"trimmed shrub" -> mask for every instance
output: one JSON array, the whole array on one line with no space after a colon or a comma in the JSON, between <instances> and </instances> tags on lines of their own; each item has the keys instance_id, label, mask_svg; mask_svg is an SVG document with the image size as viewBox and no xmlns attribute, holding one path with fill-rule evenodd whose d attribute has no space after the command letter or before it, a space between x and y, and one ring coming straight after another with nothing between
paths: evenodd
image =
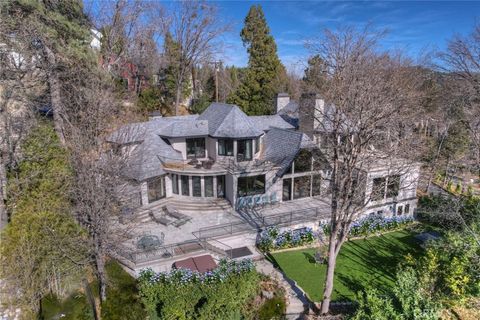
<instances>
[{"instance_id":1,"label":"trimmed shrub","mask_svg":"<svg viewBox=\"0 0 480 320\"><path fill-rule=\"evenodd\" d=\"M302 246L304 245L313 243L317 236L311 228L305 228L294 230L290 229L282 232L281 233L277 227L269 227L260 234L260 239L257 245L260 250L264 252L268 252L272 250Z\"/></svg>"},{"instance_id":2,"label":"trimmed shrub","mask_svg":"<svg viewBox=\"0 0 480 320\"><path fill-rule=\"evenodd\" d=\"M413 218L408 216L400 217L396 216L392 217L370 216L365 218L360 219L352 223L349 232L349 237L366 236L378 232L395 230L406 226L414 222ZM330 234L330 224L328 223L321 226L325 234Z\"/></svg>"},{"instance_id":3,"label":"trimmed shrub","mask_svg":"<svg viewBox=\"0 0 480 320\"><path fill-rule=\"evenodd\" d=\"M241 261L229 261L223 260L219 263L219 267L213 271L205 273L199 273L184 269L179 269L166 273L156 273L149 269L142 271L139 280L139 287L142 301L149 315L149 319L179 319L183 320L190 319L237 319L244 314L243 306L259 292L260 275L255 271L254 263L250 260L246 259Z\"/></svg>"}]
</instances>

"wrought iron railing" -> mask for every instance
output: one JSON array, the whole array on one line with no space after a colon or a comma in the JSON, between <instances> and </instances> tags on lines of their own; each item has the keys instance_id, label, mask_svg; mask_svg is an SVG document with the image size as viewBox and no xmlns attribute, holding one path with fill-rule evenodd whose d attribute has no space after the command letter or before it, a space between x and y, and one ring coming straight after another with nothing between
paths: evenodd
<instances>
[{"instance_id":1,"label":"wrought iron railing","mask_svg":"<svg viewBox=\"0 0 480 320\"><path fill-rule=\"evenodd\" d=\"M279 214L245 218L247 220L224 224L202 228L193 233L196 239L178 243L158 247L152 250L140 250L138 249L126 250L119 252L121 256L136 265L141 263L159 260L166 260L189 253L205 250L213 252L223 256L231 258L232 247L216 239L221 237L252 232L257 232L261 229L272 226L283 226L290 225L307 221L327 221L328 215L324 213L317 207L304 209L286 212Z\"/></svg>"}]
</instances>

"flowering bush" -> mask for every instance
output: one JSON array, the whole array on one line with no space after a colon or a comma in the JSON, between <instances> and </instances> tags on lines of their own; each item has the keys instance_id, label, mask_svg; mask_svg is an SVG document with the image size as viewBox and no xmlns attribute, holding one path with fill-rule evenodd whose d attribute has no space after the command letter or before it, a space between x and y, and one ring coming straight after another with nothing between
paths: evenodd
<instances>
[{"instance_id":1,"label":"flowering bush","mask_svg":"<svg viewBox=\"0 0 480 320\"><path fill-rule=\"evenodd\" d=\"M283 232L280 232L277 227L269 227L260 234L260 239L258 242L258 246L261 251L267 252L272 250L277 249L287 248L300 246L311 243L315 240L316 236L311 228L305 228L293 230L287 230Z\"/></svg>"},{"instance_id":2,"label":"flowering bush","mask_svg":"<svg viewBox=\"0 0 480 320\"><path fill-rule=\"evenodd\" d=\"M246 306L258 293L260 289L260 276L255 270L252 260L230 261L222 260L215 270L204 273L195 272L185 269L180 269L157 273L150 269L142 270L138 285L142 302L151 320L162 319L196 319L200 320L223 319L248 319L245 315L249 314L250 310L246 310Z\"/></svg>"},{"instance_id":3,"label":"flowering bush","mask_svg":"<svg viewBox=\"0 0 480 320\"><path fill-rule=\"evenodd\" d=\"M411 217L400 217L396 216L392 217L370 216L358 220L354 222L351 226L349 232L349 237L365 236L377 232L393 230L407 225L413 222L415 220ZM325 234L329 234L331 228L329 223L322 225L322 227Z\"/></svg>"},{"instance_id":4,"label":"flowering bush","mask_svg":"<svg viewBox=\"0 0 480 320\"><path fill-rule=\"evenodd\" d=\"M230 276L253 271L255 267L251 259L244 259L239 261L222 259L219 263L218 267L216 269L202 273L188 269L178 268L180 269L173 269L169 272L162 272L156 273L150 268L142 270L140 273L140 281L152 284L162 283L163 284L171 284L184 285L190 283L212 284L225 281Z\"/></svg>"}]
</instances>

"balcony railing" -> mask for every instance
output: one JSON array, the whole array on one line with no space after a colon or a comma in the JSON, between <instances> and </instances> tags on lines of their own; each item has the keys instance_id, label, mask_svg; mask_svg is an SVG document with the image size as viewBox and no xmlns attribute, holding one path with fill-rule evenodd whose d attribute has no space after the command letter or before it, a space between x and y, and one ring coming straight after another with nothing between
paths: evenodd
<instances>
[{"instance_id":1,"label":"balcony railing","mask_svg":"<svg viewBox=\"0 0 480 320\"><path fill-rule=\"evenodd\" d=\"M256 232L261 229L271 226L285 226L307 221L319 221L328 219L328 214L322 213L318 207L305 209L258 217L254 217L246 218L248 221L243 221L225 224L209 227L201 228L193 234L199 239L208 238L214 238L251 232Z\"/></svg>"}]
</instances>

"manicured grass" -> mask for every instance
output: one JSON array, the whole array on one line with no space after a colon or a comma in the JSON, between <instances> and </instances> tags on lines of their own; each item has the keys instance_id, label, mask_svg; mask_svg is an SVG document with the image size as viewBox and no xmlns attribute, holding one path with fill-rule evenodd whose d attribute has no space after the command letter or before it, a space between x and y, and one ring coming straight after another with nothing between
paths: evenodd
<instances>
[{"instance_id":1,"label":"manicured grass","mask_svg":"<svg viewBox=\"0 0 480 320\"><path fill-rule=\"evenodd\" d=\"M355 294L367 285L373 286L382 291L387 291L393 284L398 263L409 253L415 257L420 255L422 250L414 238L415 233L404 230L367 238L346 242L341 249L337 262L334 284L333 300L355 300ZM317 249L302 249L271 254L272 261L290 278L297 282L313 301L321 301L326 271L326 265L315 264L314 256Z\"/></svg>"}]
</instances>

